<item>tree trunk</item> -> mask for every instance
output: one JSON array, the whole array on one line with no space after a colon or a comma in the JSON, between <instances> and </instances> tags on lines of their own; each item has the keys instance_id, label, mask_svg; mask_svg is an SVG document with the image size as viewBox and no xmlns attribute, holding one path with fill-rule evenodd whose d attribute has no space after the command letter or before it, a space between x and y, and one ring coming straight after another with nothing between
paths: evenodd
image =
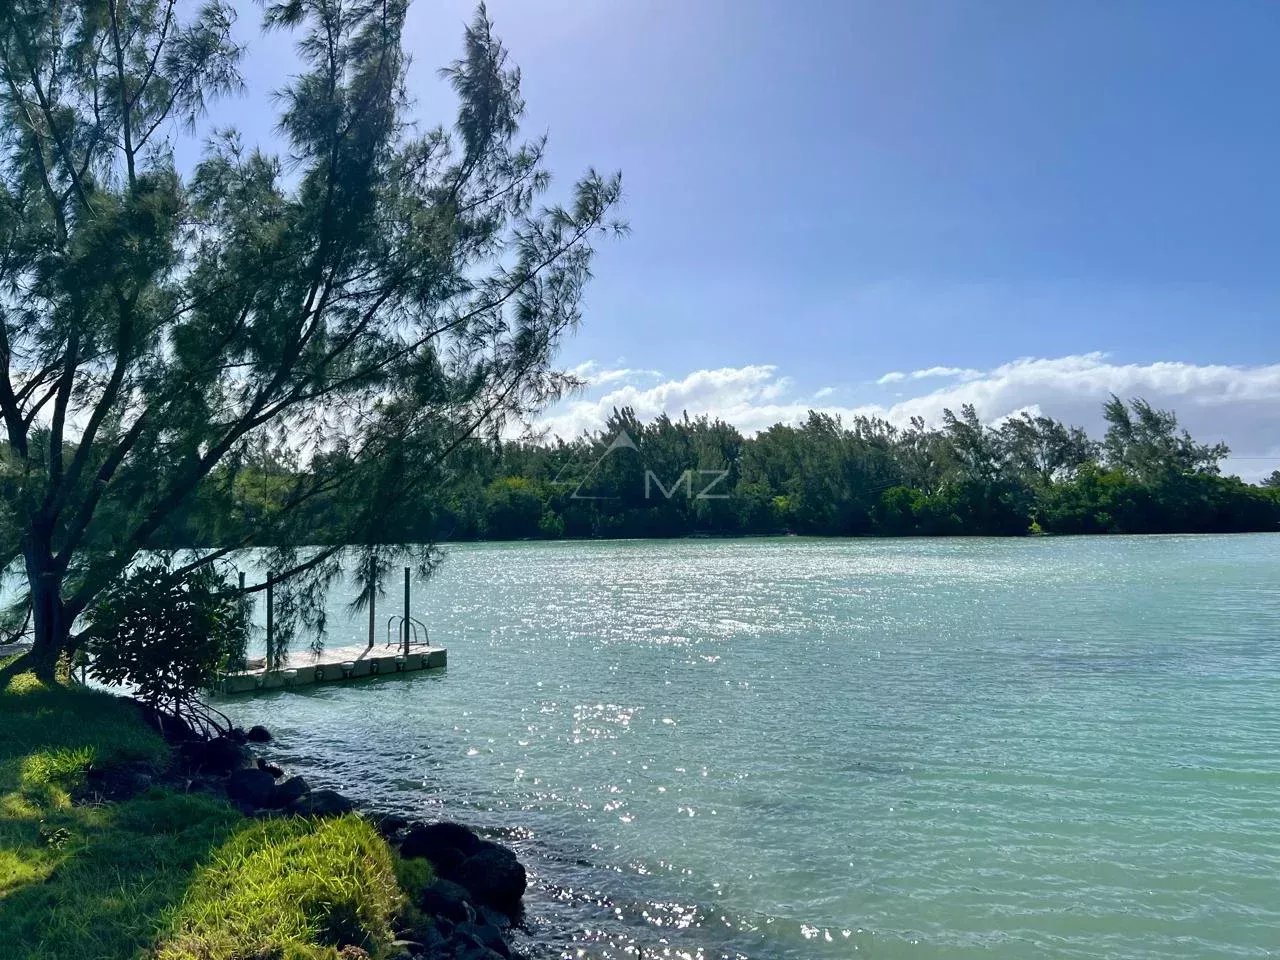
<instances>
[{"instance_id":1,"label":"tree trunk","mask_svg":"<svg viewBox=\"0 0 1280 960\"><path fill-rule=\"evenodd\" d=\"M31 597L34 644L29 658L38 676L48 680L54 677L59 658L69 645L71 624L62 595L64 573L54 562L50 552L36 548L27 550L26 565Z\"/></svg>"}]
</instances>

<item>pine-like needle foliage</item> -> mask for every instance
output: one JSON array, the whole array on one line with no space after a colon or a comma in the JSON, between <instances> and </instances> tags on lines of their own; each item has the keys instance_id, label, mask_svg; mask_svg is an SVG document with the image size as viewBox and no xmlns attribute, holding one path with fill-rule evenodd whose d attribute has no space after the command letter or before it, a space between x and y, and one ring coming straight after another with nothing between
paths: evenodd
<instances>
[{"instance_id":1,"label":"pine-like needle foliage","mask_svg":"<svg viewBox=\"0 0 1280 960\"><path fill-rule=\"evenodd\" d=\"M545 204L544 140L520 140L520 82L482 7L466 31L462 56L442 72L459 100L454 122L426 130L411 117L402 40L405 0L285 0L263 4L263 28L294 36L304 69L278 97L282 156L245 148L234 131L203 129L203 105L240 89L230 3L210 0L188 17L174 0L11 0L0 6L0 289L0 556L23 561L39 660L46 665L74 644L74 618L186 509L197 486L235 515L239 466L263 450L305 468L282 473L274 493L279 509L228 544L274 543L268 567L280 584L282 633L313 616L323 586L343 567L342 549L311 550L296 508L323 494L365 504L345 517L341 540L373 553L379 520L438 483L453 450L475 432L544 405L570 383L552 364L558 342L578 321L595 237L624 228L610 218L620 196L620 178L587 172L563 205ZM176 167L171 146L179 135L207 141L204 159L187 175ZM384 555L348 564L368 574Z\"/></svg>"}]
</instances>

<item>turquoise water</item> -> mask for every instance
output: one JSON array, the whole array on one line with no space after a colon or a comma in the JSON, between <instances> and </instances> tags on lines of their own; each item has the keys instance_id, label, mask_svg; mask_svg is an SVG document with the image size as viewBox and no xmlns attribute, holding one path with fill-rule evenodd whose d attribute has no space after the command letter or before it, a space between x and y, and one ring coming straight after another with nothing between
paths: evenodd
<instances>
[{"instance_id":1,"label":"turquoise water","mask_svg":"<svg viewBox=\"0 0 1280 960\"><path fill-rule=\"evenodd\" d=\"M513 838L535 874L528 923L540 956L720 958L1273 957L1280 933L1280 535L1226 537L557 543L455 546L416 610L451 651L449 671L228 702L237 720L270 724L282 759L318 780L425 815L458 817ZM361 627L354 623L330 642L351 642Z\"/></svg>"}]
</instances>

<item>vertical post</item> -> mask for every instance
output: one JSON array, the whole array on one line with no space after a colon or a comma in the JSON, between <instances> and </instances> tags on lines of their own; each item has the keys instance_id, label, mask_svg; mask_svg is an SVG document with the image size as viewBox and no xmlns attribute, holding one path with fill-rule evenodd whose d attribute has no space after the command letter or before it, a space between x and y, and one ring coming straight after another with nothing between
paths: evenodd
<instances>
[{"instance_id":1,"label":"vertical post","mask_svg":"<svg viewBox=\"0 0 1280 960\"><path fill-rule=\"evenodd\" d=\"M376 559L371 556L369 574L370 590L368 628L368 649L372 649L375 641L375 614L377 589L377 570Z\"/></svg>"},{"instance_id":2,"label":"vertical post","mask_svg":"<svg viewBox=\"0 0 1280 960\"><path fill-rule=\"evenodd\" d=\"M238 572L238 583L240 595L237 599L242 601L245 595L246 581L246 574L243 570ZM234 665L235 669L239 670L247 668L248 651L245 649L241 651L242 655Z\"/></svg>"},{"instance_id":3,"label":"vertical post","mask_svg":"<svg viewBox=\"0 0 1280 960\"><path fill-rule=\"evenodd\" d=\"M266 590L266 671L274 669L274 587L269 574Z\"/></svg>"},{"instance_id":4,"label":"vertical post","mask_svg":"<svg viewBox=\"0 0 1280 960\"><path fill-rule=\"evenodd\" d=\"M404 614L403 629L404 633L403 642L404 655L407 657L410 652L410 616L411 594L410 579L411 569L407 565L404 569Z\"/></svg>"}]
</instances>

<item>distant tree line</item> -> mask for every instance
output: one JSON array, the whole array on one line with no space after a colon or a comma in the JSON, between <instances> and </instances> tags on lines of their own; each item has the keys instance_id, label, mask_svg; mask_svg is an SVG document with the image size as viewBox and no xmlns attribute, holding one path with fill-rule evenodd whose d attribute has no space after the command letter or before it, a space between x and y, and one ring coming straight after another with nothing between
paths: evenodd
<instances>
[{"instance_id":1,"label":"distant tree line","mask_svg":"<svg viewBox=\"0 0 1280 960\"><path fill-rule=\"evenodd\" d=\"M694 535L803 534L829 536L992 535L1270 531L1280 529L1280 471L1258 486L1220 473L1227 446L1199 443L1180 427L1174 413L1112 397L1103 407L1107 428L1101 441L1049 417L1023 413L991 425L982 423L971 405L945 412L940 427L915 419L904 428L874 417L841 418L814 411L799 425L778 424L750 438L718 419L662 416L643 424L630 409L615 410L602 431L570 441L477 441L458 453L446 485L383 516L378 534L384 542L445 540L670 537ZM221 529L226 539L242 539L246 529L270 529L269 516L307 482L304 471L273 460L266 453L216 481L166 530L166 541L189 546L193 530ZM346 529L349 511L369 511L371 502L317 497L308 506L307 524L318 544Z\"/></svg>"}]
</instances>

